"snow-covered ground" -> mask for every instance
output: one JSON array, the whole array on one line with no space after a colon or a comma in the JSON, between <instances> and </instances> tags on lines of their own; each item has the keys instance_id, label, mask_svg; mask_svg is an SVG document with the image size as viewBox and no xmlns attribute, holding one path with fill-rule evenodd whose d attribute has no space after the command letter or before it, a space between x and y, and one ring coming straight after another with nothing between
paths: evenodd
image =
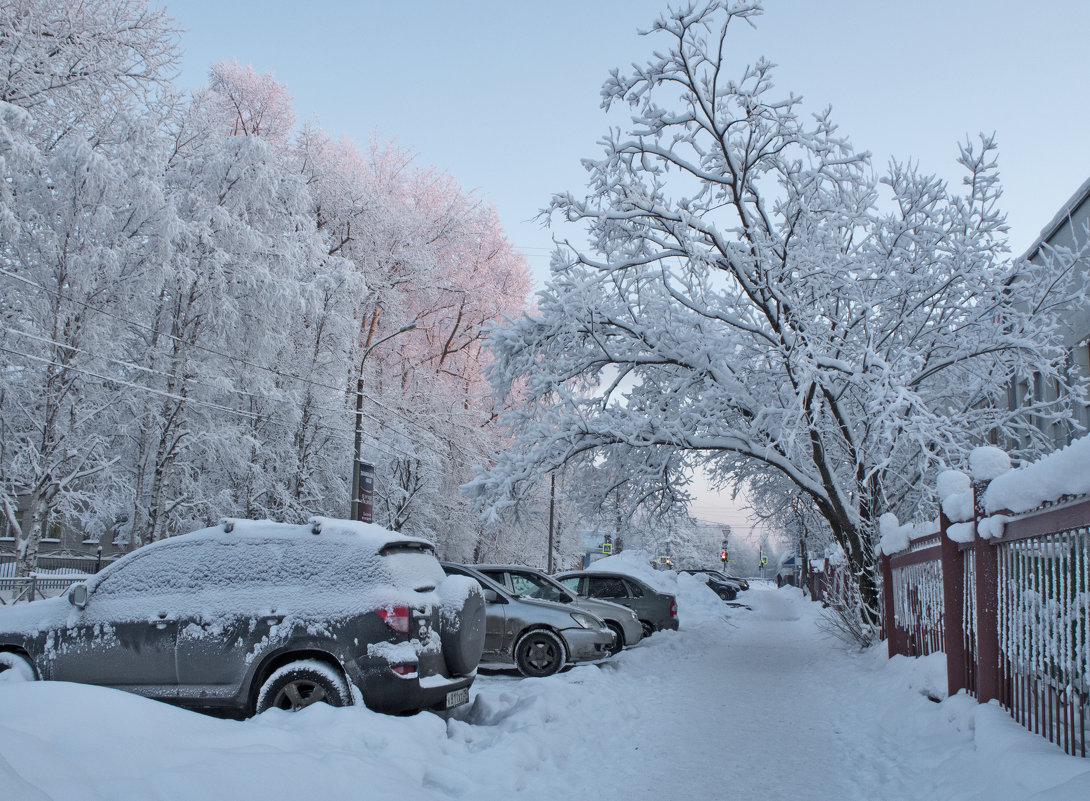
<instances>
[{"instance_id":1,"label":"snow-covered ground","mask_svg":"<svg viewBox=\"0 0 1090 801\"><path fill-rule=\"evenodd\" d=\"M522 679L504 674L482 676L474 686L472 703L449 722L427 713L404 719L318 705L295 715L274 710L246 723L213 719L119 692L61 683L0 684L0 797L6 801L132 801L235 799L469 799L477 801L520 799L675 799L906 800L1079 801L1090 799L1090 761L1071 757L1016 725L1001 709L961 696L935 703L927 698L945 687L942 658L885 660L883 648L853 654L822 631L820 605L807 602L796 589L758 585L740 597L750 608L727 606L694 579L678 579L681 630L661 633L599 666L583 666L546 679Z\"/></svg>"}]
</instances>

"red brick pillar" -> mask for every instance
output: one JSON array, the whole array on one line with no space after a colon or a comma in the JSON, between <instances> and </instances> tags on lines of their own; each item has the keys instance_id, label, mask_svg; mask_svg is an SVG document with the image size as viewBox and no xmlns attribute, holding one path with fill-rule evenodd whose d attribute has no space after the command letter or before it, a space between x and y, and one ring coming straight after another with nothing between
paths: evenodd
<instances>
[{"instance_id":1,"label":"red brick pillar","mask_svg":"<svg viewBox=\"0 0 1090 801\"><path fill-rule=\"evenodd\" d=\"M964 643L964 558L958 544L948 538L947 532L950 522L944 513L940 513L941 566L943 585L943 630L948 682L948 695L952 696L966 688L966 657Z\"/></svg>"},{"instance_id":2,"label":"red brick pillar","mask_svg":"<svg viewBox=\"0 0 1090 801\"><path fill-rule=\"evenodd\" d=\"M1001 676L998 637L998 559L997 550L989 540L981 538L979 532L979 521L986 516L983 504L983 497L989 482L974 482L974 515L977 527L974 543L975 549L975 566L977 629L976 669L977 699L981 704L1001 697Z\"/></svg>"}]
</instances>

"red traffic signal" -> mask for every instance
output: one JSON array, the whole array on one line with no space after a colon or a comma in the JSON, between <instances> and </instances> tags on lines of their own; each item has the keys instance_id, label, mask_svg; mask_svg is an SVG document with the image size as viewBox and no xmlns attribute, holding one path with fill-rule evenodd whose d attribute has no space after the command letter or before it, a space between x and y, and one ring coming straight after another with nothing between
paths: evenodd
<instances>
[{"instance_id":1,"label":"red traffic signal","mask_svg":"<svg viewBox=\"0 0 1090 801\"><path fill-rule=\"evenodd\" d=\"M726 549L720 552L720 557L723 562L726 562L728 557Z\"/></svg>"}]
</instances>

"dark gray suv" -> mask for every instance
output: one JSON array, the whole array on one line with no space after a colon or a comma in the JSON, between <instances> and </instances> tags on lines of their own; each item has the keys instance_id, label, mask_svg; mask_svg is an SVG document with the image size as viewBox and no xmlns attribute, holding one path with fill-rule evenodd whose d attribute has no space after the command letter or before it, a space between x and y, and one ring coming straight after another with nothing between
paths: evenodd
<instances>
[{"instance_id":1,"label":"dark gray suv","mask_svg":"<svg viewBox=\"0 0 1090 801\"><path fill-rule=\"evenodd\" d=\"M60 597L0 610L0 671L11 670L26 677L80 682L117 688L191 708L241 717L271 708L298 709L320 700L338 706L360 702L377 711L393 713L450 708L466 702L484 644L484 601L477 582L464 577L446 577L427 540L401 536L372 525L315 517L307 526L240 520L150 544L127 556Z\"/></svg>"}]
</instances>

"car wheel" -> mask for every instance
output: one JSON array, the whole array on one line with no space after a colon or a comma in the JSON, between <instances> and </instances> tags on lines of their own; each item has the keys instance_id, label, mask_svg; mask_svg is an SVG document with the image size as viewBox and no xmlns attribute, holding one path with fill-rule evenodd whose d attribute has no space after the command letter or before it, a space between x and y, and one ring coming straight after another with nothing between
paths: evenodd
<instances>
[{"instance_id":1,"label":"car wheel","mask_svg":"<svg viewBox=\"0 0 1090 801\"><path fill-rule=\"evenodd\" d=\"M609 655L612 656L621 651L625 645L623 629L618 623L611 621L607 621L607 625L613 632L615 636L613 645L609 650Z\"/></svg>"},{"instance_id":2,"label":"car wheel","mask_svg":"<svg viewBox=\"0 0 1090 801\"><path fill-rule=\"evenodd\" d=\"M528 677L542 677L555 674L563 667L567 660L566 649L560 637L551 631L543 630L533 630L521 636L514 649L514 658L516 666L521 674Z\"/></svg>"},{"instance_id":3,"label":"car wheel","mask_svg":"<svg viewBox=\"0 0 1090 801\"><path fill-rule=\"evenodd\" d=\"M35 681L37 678L35 670L31 662L19 654L8 652L0 652L0 683L11 683L29 681Z\"/></svg>"},{"instance_id":4,"label":"car wheel","mask_svg":"<svg viewBox=\"0 0 1090 801\"><path fill-rule=\"evenodd\" d=\"M258 695L255 707L257 715L273 707L289 711L297 711L318 702L323 702L335 707L347 706L352 702L346 681L338 669L317 660L302 660L287 664L276 670L266 679Z\"/></svg>"},{"instance_id":5,"label":"car wheel","mask_svg":"<svg viewBox=\"0 0 1090 801\"><path fill-rule=\"evenodd\" d=\"M723 590L722 599L726 601L732 601L736 600L737 596L737 592L732 590L727 589Z\"/></svg>"},{"instance_id":6,"label":"car wheel","mask_svg":"<svg viewBox=\"0 0 1090 801\"><path fill-rule=\"evenodd\" d=\"M651 636L655 632L655 628L647 621L641 620L640 622L643 629L643 637L646 638Z\"/></svg>"}]
</instances>

